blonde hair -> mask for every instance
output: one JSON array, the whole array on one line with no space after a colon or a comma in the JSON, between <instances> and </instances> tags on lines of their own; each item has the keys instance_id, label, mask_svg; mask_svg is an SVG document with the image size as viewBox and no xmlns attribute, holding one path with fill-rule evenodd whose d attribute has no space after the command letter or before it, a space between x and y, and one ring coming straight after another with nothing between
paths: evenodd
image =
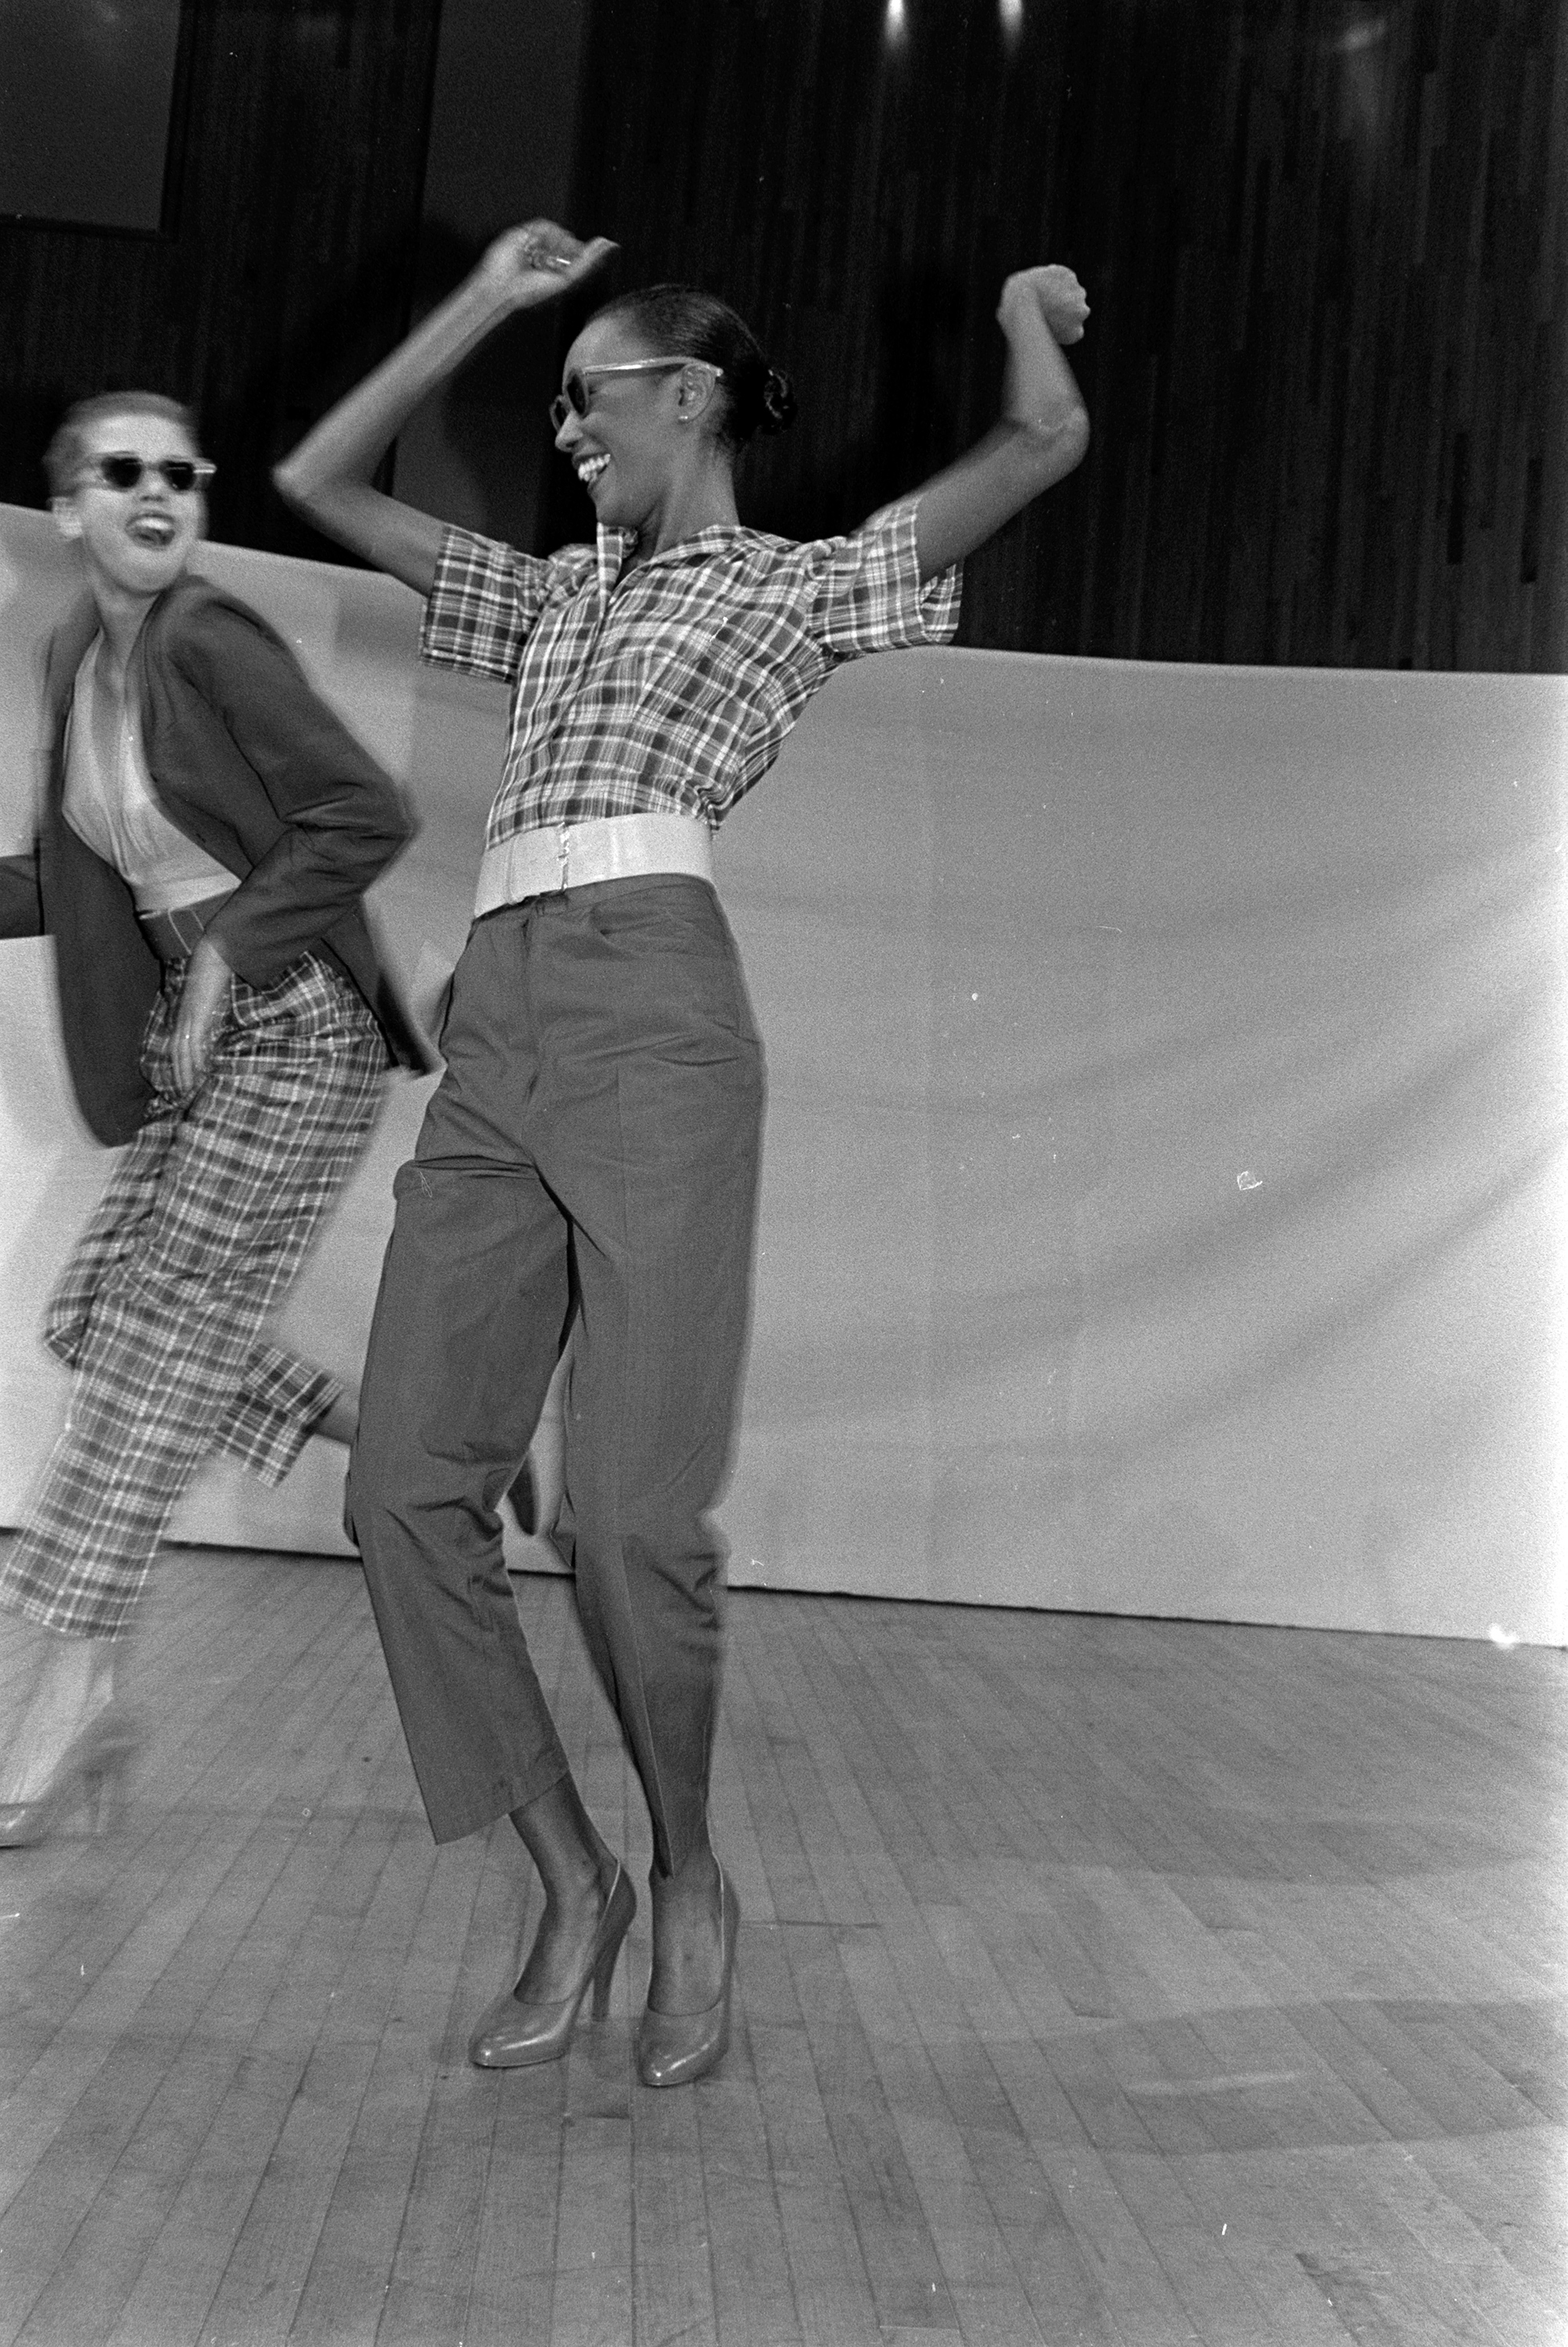
<instances>
[{"instance_id":1,"label":"blonde hair","mask_svg":"<svg viewBox=\"0 0 1568 2347\"><path fill-rule=\"evenodd\" d=\"M88 459L87 435L92 426L108 416L126 414L152 415L179 426L189 437L193 452L200 448L196 417L189 407L165 395L147 391L133 390L99 394L75 403L66 413L50 441L43 460L51 497L70 497Z\"/></svg>"}]
</instances>

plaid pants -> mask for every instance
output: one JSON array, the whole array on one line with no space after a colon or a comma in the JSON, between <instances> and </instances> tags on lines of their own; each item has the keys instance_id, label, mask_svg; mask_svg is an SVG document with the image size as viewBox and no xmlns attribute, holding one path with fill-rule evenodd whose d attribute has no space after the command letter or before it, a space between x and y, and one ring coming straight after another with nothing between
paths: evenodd
<instances>
[{"instance_id":1,"label":"plaid pants","mask_svg":"<svg viewBox=\"0 0 1568 2347\"><path fill-rule=\"evenodd\" d=\"M116 1636L125 1630L171 1512L204 1458L223 1448L271 1483L280 1481L339 1390L337 1380L260 1338L263 1322L295 1276L317 1228L358 1160L374 1122L387 1051L373 1016L354 988L326 962L308 955L264 989L235 979L205 1081L194 1094L177 1095L169 1057L186 964L171 964L148 1027L141 1062L156 1096L49 1301L44 1340L76 1372L67 1418L25 1526L0 1570L0 1606L66 1635Z\"/></svg>"}]
</instances>

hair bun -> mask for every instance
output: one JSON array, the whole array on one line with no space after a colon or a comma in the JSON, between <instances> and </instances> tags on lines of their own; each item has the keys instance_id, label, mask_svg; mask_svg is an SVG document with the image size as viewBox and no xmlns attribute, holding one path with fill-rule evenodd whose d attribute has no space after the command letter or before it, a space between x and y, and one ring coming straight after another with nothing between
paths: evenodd
<instances>
[{"instance_id":1,"label":"hair bun","mask_svg":"<svg viewBox=\"0 0 1568 2347\"><path fill-rule=\"evenodd\" d=\"M795 393L788 377L780 369L769 367L762 391L760 429L766 434L776 434L787 428L794 419L797 407Z\"/></svg>"}]
</instances>

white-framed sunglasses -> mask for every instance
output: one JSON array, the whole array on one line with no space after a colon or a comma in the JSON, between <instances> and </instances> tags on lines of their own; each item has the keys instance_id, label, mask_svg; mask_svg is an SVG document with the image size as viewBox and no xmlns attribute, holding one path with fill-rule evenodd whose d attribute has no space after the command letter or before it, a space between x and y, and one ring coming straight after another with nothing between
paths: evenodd
<instances>
[{"instance_id":1,"label":"white-framed sunglasses","mask_svg":"<svg viewBox=\"0 0 1568 2347\"><path fill-rule=\"evenodd\" d=\"M688 356L665 356L622 363L610 363L572 369L564 379L563 389L549 404L548 415L553 431L559 432L569 414L586 417L590 404L589 379L597 376L636 374L674 371L691 365L702 367L718 380L723 380L723 370L712 363Z\"/></svg>"}]
</instances>

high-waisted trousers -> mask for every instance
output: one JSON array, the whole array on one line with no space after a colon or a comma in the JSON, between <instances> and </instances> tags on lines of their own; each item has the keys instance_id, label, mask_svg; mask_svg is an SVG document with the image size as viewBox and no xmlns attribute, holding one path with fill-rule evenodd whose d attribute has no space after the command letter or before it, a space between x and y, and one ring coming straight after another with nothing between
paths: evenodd
<instances>
[{"instance_id":1,"label":"high-waisted trousers","mask_svg":"<svg viewBox=\"0 0 1568 2347\"><path fill-rule=\"evenodd\" d=\"M395 1177L396 1209L367 1357L348 1504L413 1761L435 1838L453 1840L531 1801L568 1774L566 1759L528 1653L503 1559L497 1508L525 1454L569 1324L571 1327L562 1547L589 1651L620 1722L649 1803L657 1866L675 1870L703 1836L721 1664L723 1554L710 1512L727 1467L746 1338L764 1088L761 1051L733 938L707 882L662 875L590 885L498 910L476 923L458 967L442 1040L446 1066L411 1160Z\"/></svg>"},{"instance_id":2,"label":"high-waisted trousers","mask_svg":"<svg viewBox=\"0 0 1568 2347\"><path fill-rule=\"evenodd\" d=\"M143 1040L142 1065L153 1094L144 1122L123 1153L49 1301L45 1342L75 1372L67 1419L17 1540L0 1567L0 1607L68 1636L118 1637L128 1628L169 1516L203 1460L223 1450L270 1483L280 1481L340 1389L337 1378L265 1338L264 1325L299 1271L317 1230L362 1156L379 1102L388 1054L373 1014L349 980L323 958L306 954L266 987L234 979L203 1083L181 1093L172 1071L172 1042L188 963L170 964Z\"/></svg>"}]
</instances>

